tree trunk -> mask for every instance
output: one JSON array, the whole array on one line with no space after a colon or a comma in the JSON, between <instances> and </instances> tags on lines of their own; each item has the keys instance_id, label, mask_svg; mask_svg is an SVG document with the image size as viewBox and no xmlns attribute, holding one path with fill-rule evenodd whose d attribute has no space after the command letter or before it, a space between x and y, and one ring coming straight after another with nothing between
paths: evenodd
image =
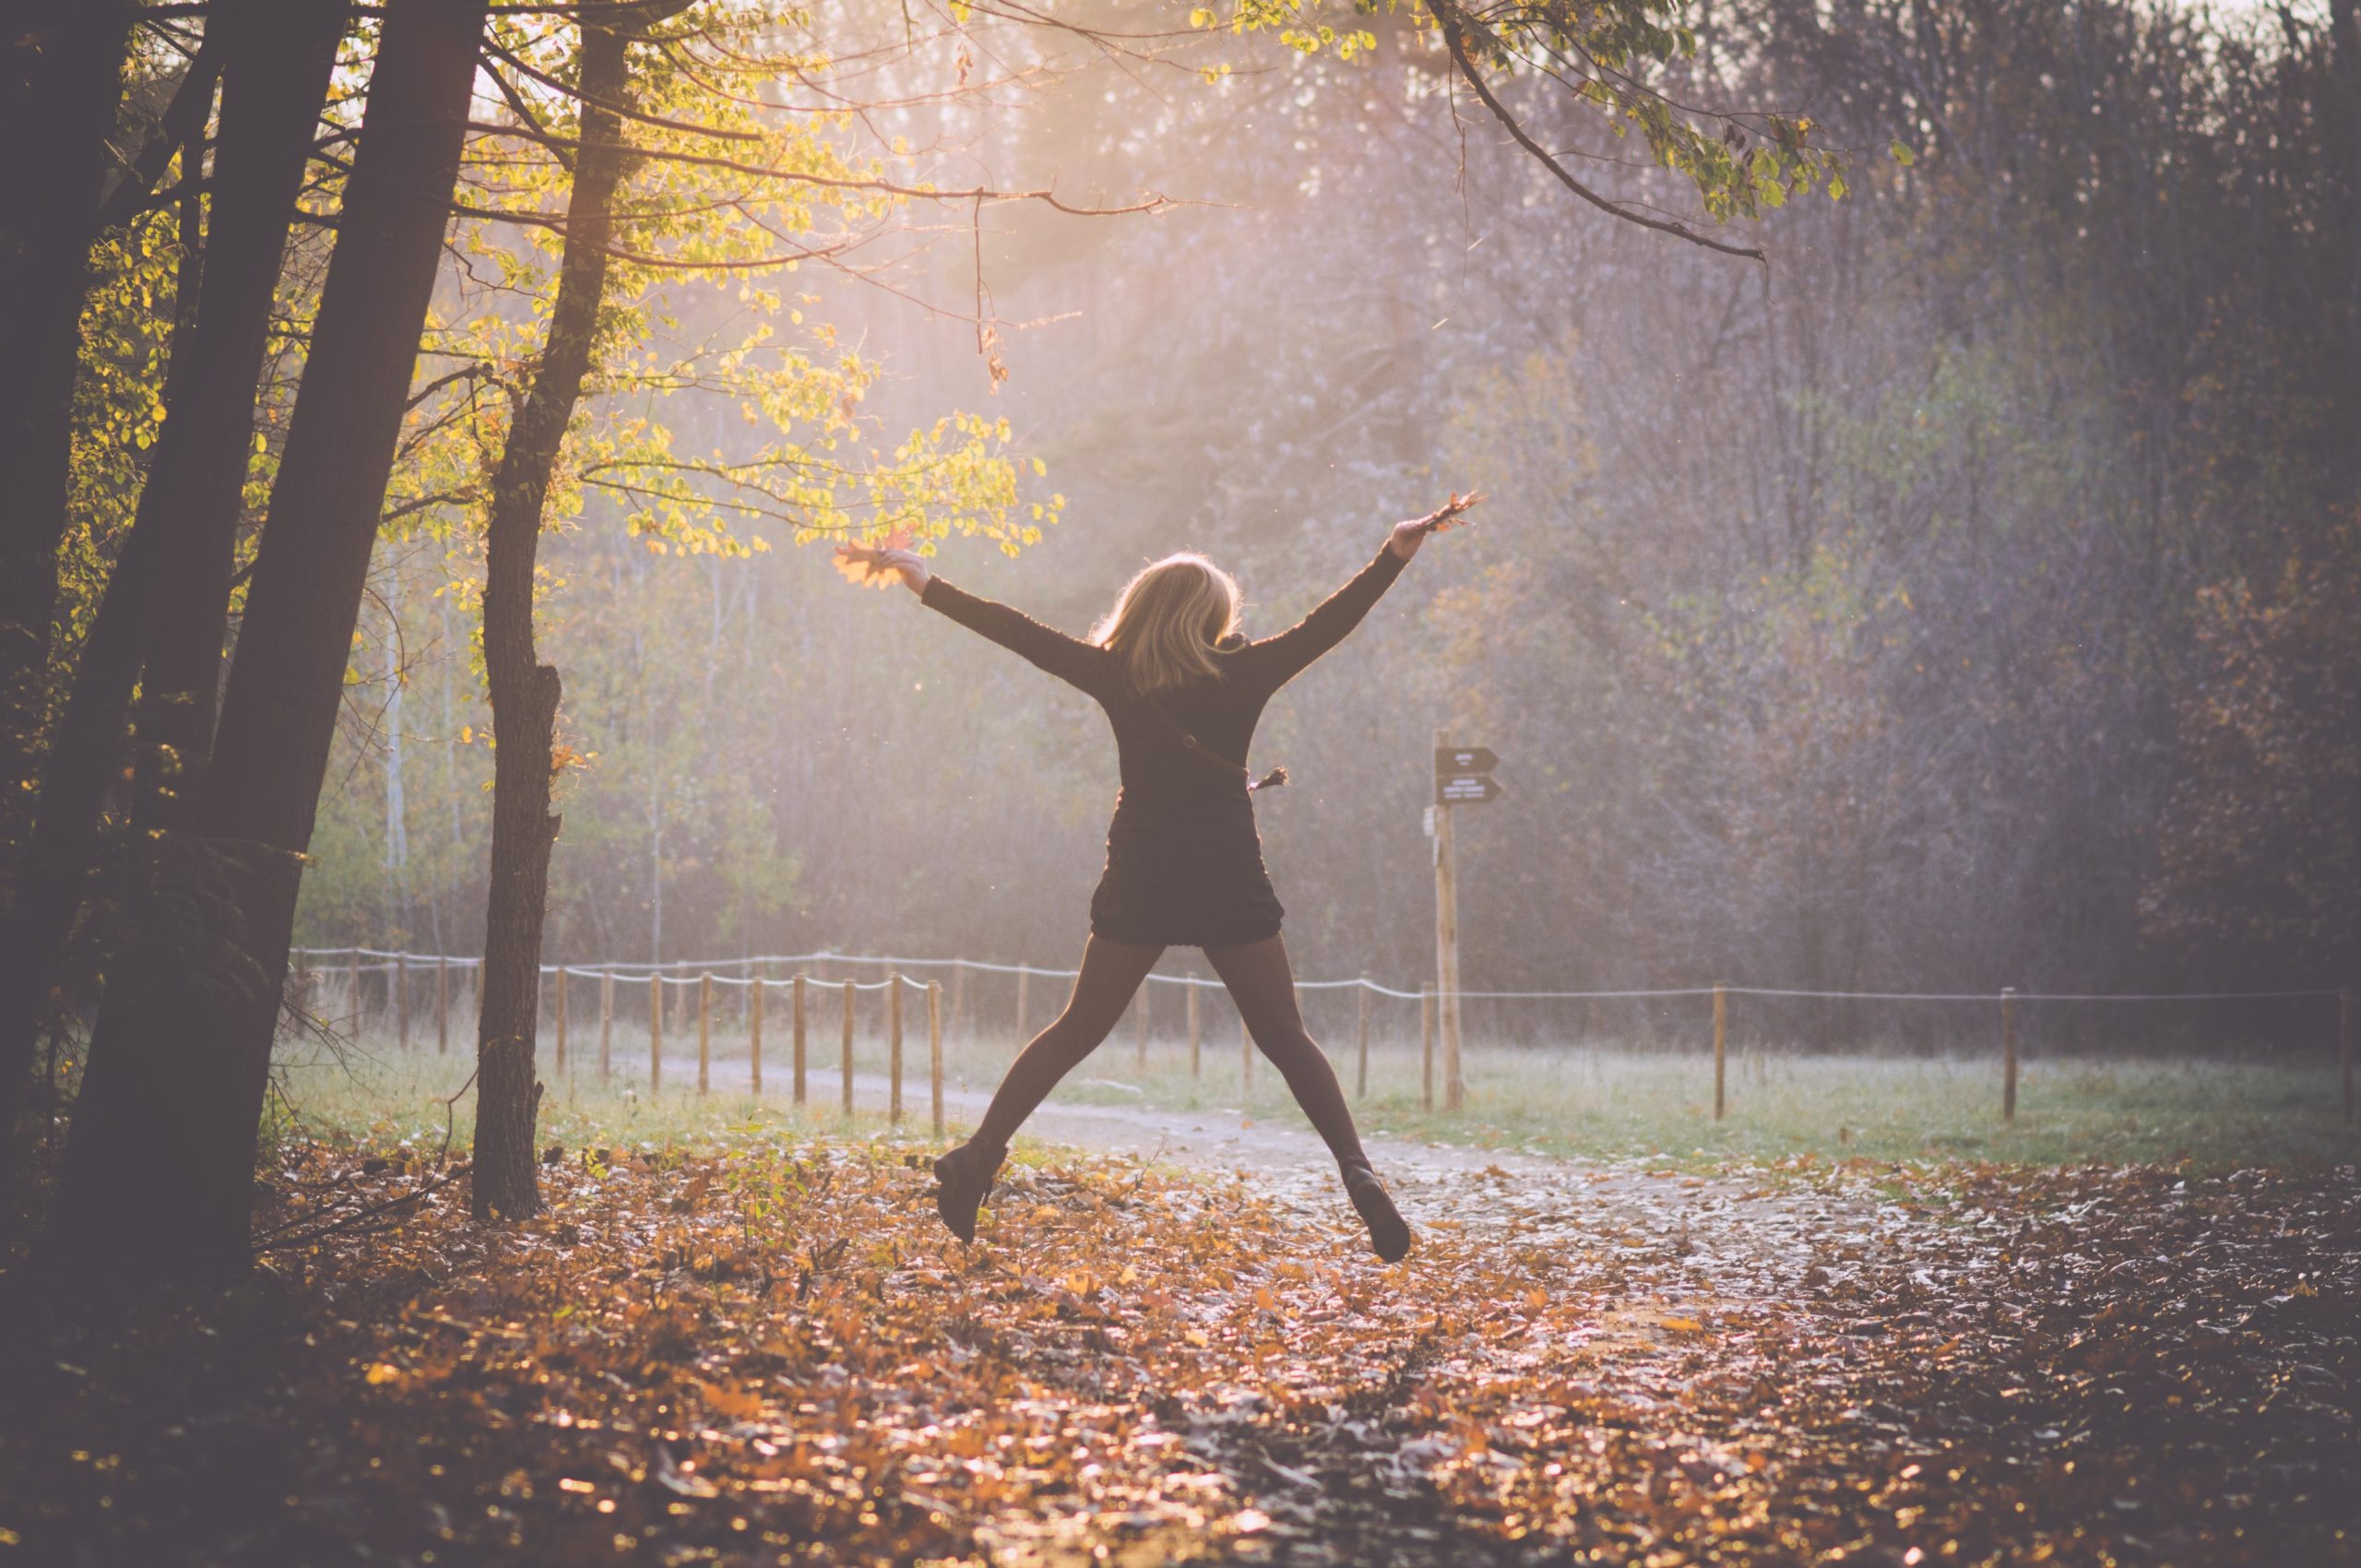
<instances>
[{"instance_id":1,"label":"tree trunk","mask_svg":"<svg viewBox=\"0 0 2361 1568\"><path fill-rule=\"evenodd\" d=\"M65 522L70 410L89 264L135 6L129 0L59 0L42 18L23 18L29 43L13 35L0 41L6 53L7 89L0 99L0 460L8 499L0 512L0 883L7 880L25 830L25 807L38 754L57 584L57 552Z\"/></svg>"},{"instance_id":2,"label":"tree trunk","mask_svg":"<svg viewBox=\"0 0 2361 1568\"><path fill-rule=\"evenodd\" d=\"M269 290L259 300L251 339L239 339L240 361L218 365L234 418L207 410L208 439L191 463L187 491L177 504L170 579L176 588L155 605L148 628L136 723L140 776L134 798L135 826L185 830L193 826L213 741L221 676L255 390L267 345ZM243 245L267 245L273 290L284 254L286 230L324 101L325 85L314 91L314 76L330 68L350 12L341 3L288 11L262 0L260 11L291 18L281 26L289 36L265 45L287 78L270 90L258 73L245 130L254 162L234 177L226 166L239 125L236 97L227 95L215 174L215 251L226 238L240 244L239 266L261 264ZM300 145L289 146L269 134L291 124L301 102ZM254 220L232 234L221 232L224 219L243 215ZM223 435L232 425L243 434L233 451Z\"/></svg>"},{"instance_id":3,"label":"tree trunk","mask_svg":"<svg viewBox=\"0 0 2361 1568\"><path fill-rule=\"evenodd\" d=\"M229 598L229 539L242 509L255 391L289 225L346 18L339 6L279 8L263 0L220 0L207 32L226 60L202 295L193 327L175 334L166 395L167 409L132 525L79 657L71 691L52 739L34 820L0 948L0 1127L14 1126L47 998L96 851L101 803L122 764L122 732L146 642L160 601L211 592L218 624ZM218 584L194 567L218 547Z\"/></svg>"},{"instance_id":4,"label":"tree trunk","mask_svg":"<svg viewBox=\"0 0 2361 1568\"><path fill-rule=\"evenodd\" d=\"M94 1040L52 1237L65 1265L88 1278L226 1276L247 1266L255 1144L304 850L309 845L362 590L445 230L486 7L485 0L389 0L362 125L249 599L191 848L219 891L208 925L244 956L243 972L225 977L188 964L161 966L113 992Z\"/></svg>"},{"instance_id":5,"label":"tree trunk","mask_svg":"<svg viewBox=\"0 0 2361 1568\"><path fill-rule=\"evenodd\" d=\"M2331 30L2334 52L2333 69L2341 80L2345 125L2348 200L2346 260L2349 270L2346 372L2348 395L2361 404L2361 0L2331 0Z\"/></svg>"},{"instance_id":6,"label":"tree trunk","mask_svg":"<svg viewBox=\"0 0 2361 1568\"><path fill-rule=\"evenodd\" d=\"M562 686L555 668L538 663L533 634L533 574L544 507L555 463L591 361L606 287L613 196L623 161L618 105L628 90L627 35L599 25L593 8L584 14L580 65L580 150L574 173L558 290L544 354L514 424L495 478L488 529L483 644L495 742L494 801L480 1029L477 1120L472 1199L476 1218L516 1218L539 1210L534 1126L541 1087L534 1075L534 1039L549 858L561 820L552 814L553 727Z\"/></svg>"}]
</instances>

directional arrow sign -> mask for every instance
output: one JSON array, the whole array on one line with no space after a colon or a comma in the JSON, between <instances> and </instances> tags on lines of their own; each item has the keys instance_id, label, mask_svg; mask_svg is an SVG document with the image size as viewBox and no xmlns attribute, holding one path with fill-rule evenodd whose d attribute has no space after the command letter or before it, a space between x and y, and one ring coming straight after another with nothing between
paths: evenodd
<instances>
[{"instance_id":1,"label":"directional arrow sign","mask_svg":"<svg viewBox=\"0 0 2361 1568\"><path fill-rule=\"evenodd\" d=\"M1438 778L1437 799L1443 803L1478 803L1490 802L1501 794L1501 788L1489 773L1446 775Z\"/></svg>"},{"instance_id":2,"label":"directional arrow sign","mask_svg":"<svg viewBox=\"0 0 2361 1568\"><path fill-rule=\"evenodd\" d=\"M1488 774L1498 766L1499 758L1489 748L1480 747L1438 748L1435 753L1435 765L1438 780L1458 774Z\"/></svg>"}]
</instances>

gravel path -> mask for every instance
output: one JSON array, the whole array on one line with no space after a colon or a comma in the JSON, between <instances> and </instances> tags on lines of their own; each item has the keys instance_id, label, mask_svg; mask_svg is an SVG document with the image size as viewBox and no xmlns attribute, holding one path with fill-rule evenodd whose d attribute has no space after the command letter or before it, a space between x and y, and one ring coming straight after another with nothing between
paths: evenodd
<instances>
[{"instance_id":1,"label":"gravel path","mask_svg":"<svg viewBox=\"0 0 2361 1568\"><path fill-rule=\"evenodd\" d=\"M1611 1247L1648 1272L1663 1295L1704 1301L1772 1298L1797 1290L1808 1270L1847 1251L1875 1245L1881 1231L1919 1222L1916 1216L1847 1196L1736 1178L1691 1176L1630 1163L1563 1158L1373 1135L1366 1146L1412 1226L1488 1233L1523 1244ZM1333 1216L1344 1201L1327 1150L1308 1124L1293 1117L1269 1121L1229 1110L1081 1103L1052 1097L1025 1126L1030 1140L1248 1179L1309 1217ZM955 1121L973 1123L989 1102L987 1091L945 1087L945 1109ZM861 1110L884 1111L891 1087L883 1075L857 1075L854 1099ZM904 1085L905 1119L924 1126L928 1107L924 1081ZM744 1089L749 1082L743 1061L713 1063L715 1087ZM694 1081L694 1063L666 1058L669 1081ZM834 1098L839 1079L814 1075L812 1092Z\"/></svg>"}]
</instances>

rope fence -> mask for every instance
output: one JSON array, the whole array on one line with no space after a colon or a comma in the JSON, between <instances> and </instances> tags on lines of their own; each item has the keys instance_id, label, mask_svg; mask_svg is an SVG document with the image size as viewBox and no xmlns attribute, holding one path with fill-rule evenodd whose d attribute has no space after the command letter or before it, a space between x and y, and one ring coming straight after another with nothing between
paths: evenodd
<instances>
[{"instance_id":1,"label":"rope fence","mask_svg":"<svg viewBox=\"0 0 2361 1568\"><path fill-rule=\"evenodd\" d=\"M766 997L788 992L792 1099L805 1104L810 1087L810 1038L818 991L835 995L843 1110L854 1108L857 994L883 993L891 1119L902 1119L904 999L924 997L933 1126L942 1131L944 1037L976 1039L984 1032L969 976L1012 978L1014 1039L1025 1041L1034 1027L1031 980L1071 980L1078 969L974 960L821 951L720 959L540 965L540 1036L553 1024L555 1065L562 1075L573 1069L569 996L575 980L598 985L597 1069L601 1079L613 1076L617 986L647 986L647 1082L661 1088L667 1030L681 1039L694 1029L698 1091L710 1093L717 991L729 994L723 1024L745 1037L751 1088L762 1094ZM1712 999L1713 1117L1726 1116L1730 1000L1996 1007L2004 1121L2014 1121L2020 1071L2020 1012L2026 1004L2301 1003L2335 999L2333 1028L2343 1119L2355 1118L2355 1011L2350 988L2152 992L1861 992L1726 985L1588 990L1462 990L1456 1000L1483 1003L1652 1004ZM412 1046L412 994L431 975L435 1050L448 1052L455 983L481 967L481 957L355 947L292 949L291 1002L310 1015L326 987L341 985L344 1016L356 1027L363 1010L363 977L386 976L376 1013L391 1014L397 1045ZM1299 1007L1314 993L1352 992L1355 1094L1368 1095L1372 999L1418 1004L1421 1103L1457 1108L1464 1086L1455 1040L1438 1058L1437 988L1398 989L1364 977L1296 981ZM1179 987L1183 992L1191 1076L1204 1075L1203 992L1225 989L1218 978L1152 971L1132 1007L1134 1052L1144 1069L1150 1054L1152 986ZM1510 1023L1495 1005L1492 1037L1504 1043L1539 1043L1537 1035ZM1254 1046L1240 1017L1240 1082L1251 1086ZM863 980L831 969L884 967L884 978ZM913 970L947 971L948 980L919 980Z\"/></svg>"}]
</instances>

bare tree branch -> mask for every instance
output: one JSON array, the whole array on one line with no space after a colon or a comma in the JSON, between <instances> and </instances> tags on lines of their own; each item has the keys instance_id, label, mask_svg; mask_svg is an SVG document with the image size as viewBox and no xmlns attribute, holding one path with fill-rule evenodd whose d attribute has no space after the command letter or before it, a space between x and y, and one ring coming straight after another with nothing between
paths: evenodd
<instances>
[{"instance_id":1,"label":"bare tree branch","mask_svg":"<svg viewBox=\"0 0 2361 1568\"><path fill-rule=\"evenodd\" d=\"M1767 263L1767 257L1761 248L1735 245L1703 235L1679 220L1655 219L1601 195L1579 180L1529 134L1489 88L1468 53L1465 18L1454 0L1427 0L1441 27L1447 49L1457 71L1515 142L1550 172L1565 186L1589 204L1621 220L1674 236L1712 251Z\"/></svg>"}]
</instances>

